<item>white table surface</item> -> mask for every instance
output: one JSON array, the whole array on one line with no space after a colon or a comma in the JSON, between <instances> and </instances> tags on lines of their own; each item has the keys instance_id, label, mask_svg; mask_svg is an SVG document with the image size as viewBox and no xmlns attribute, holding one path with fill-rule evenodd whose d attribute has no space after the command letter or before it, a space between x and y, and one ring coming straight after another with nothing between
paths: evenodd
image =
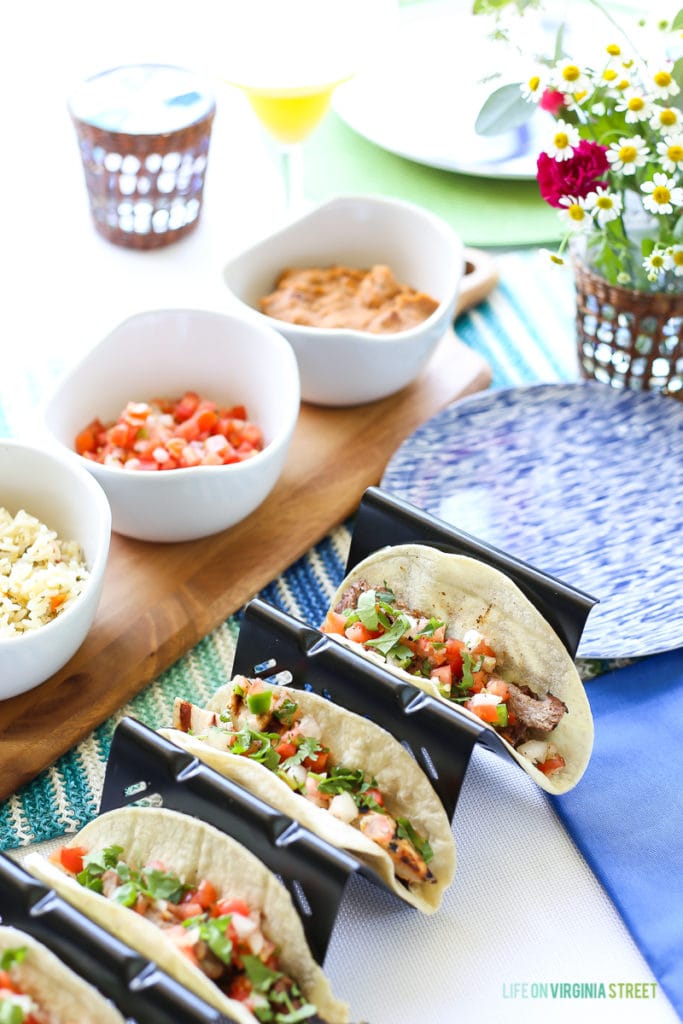
<instances>
[{"instance_id":1,"label":"white table surface","mask_svg":"<svg viewBox=\"0 0 683 1024\"><path fill-rule=\"evenodd\" d=\"M273 227L284 216L282 190L272 155L242 98L217 80L218 113L214 125L202 221L195 233L176 245L149 253L110 246L91 226L75 135L66 108L66 96L83 76L120 63L157 60L203 70L204 50L216 42L222 7L207 0L184 5L154 0L109 4L71 0L56 4L43 0L32 4L13 4L3 13L5 53L0 69L4 133L0 166L4 262L0 333L4 369L0 377L3 405L15 432L30 433L37 404L46 396L57 369L75 360L127 314L167 305L228 309L220 272L230 255ZM423 917L363 880L353 882L343 902L325 966L337 994L350 1002L353 1016L377 1024L500 1022L527 1024L583 1020L611 1024L671 1024L679 1018L659 989L653 1000L511 998L514 984L588 983L653 982L654 978L613 906L554 815L548 800L518 768L483 751L475 751L464 785L453 829L458 851L457 877L436 917Z\"/></svg>"}]
</instances>

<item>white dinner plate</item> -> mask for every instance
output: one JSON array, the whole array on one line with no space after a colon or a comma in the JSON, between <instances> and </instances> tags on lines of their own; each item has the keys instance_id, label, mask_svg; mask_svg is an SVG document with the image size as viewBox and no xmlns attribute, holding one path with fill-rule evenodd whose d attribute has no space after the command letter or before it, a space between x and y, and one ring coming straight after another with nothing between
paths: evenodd
<instances>
[{"instance_id":1,"label":"white dinner plate","mask_svg":"<svg viewBox=\"0 0 683 1024\"><path fill-rule=\"evenodd\" d=\"M536 161L551 122L549 115L537 110L528 124L496 136L485 137L475 133L475 120L486 98L497 87L508 82L520 82L528 79L530 63L511 56L505 44L488 37L491 20L455 9L452 4L435 3L404 11L384 46L379 47L371 65L337 89L333 102L334 109L351 128L378 146L396 154L433 167L471 175L516 179L535 179ZM500 71L502 76L486 82L481 79ZM534 34L530 28L525 35L530 45ZM541 33L544 27L538 22L536 29Z\"/></svg>"}]
</instances>

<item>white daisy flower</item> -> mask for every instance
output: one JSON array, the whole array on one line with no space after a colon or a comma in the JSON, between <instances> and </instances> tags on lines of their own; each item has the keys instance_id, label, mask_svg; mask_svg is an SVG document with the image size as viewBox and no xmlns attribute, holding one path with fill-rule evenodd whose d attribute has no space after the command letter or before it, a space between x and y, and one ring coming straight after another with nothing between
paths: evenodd
<instances>
[{"instance_id":1,"label":"white daisy flower","mask_svg":"<svg viewBox=\"0 0 683 1024\"><path fill-rule=\"evenodd\" d=\"M592 218L586 208L586 200L581 197L564 196L558 201L565 209L559 211L559 217L567 226L573 232L580 233L588 231L592 228L593 224Z\"/></svg>"},{"instance_id":2,"label":"white daisy flower","mask_svg":"<svg viewBox=\"0 0 683 1024\"><path fill-rule=\"evenodd\" d=\"M560 118L556 123L554 135L550 144L545 151L547 155L559 161L563 161L572 157L575 147L578 147L580 140L580 136L577 128L567 123Z\"/></svg>"},{"instance_id":3,"label":"white daisy flower","mask_svg":"<svg viewBox=\"0 0 683 1024\"><path fill-rule=\"evenodd\" d=\"M668 131L680 125L682 119L681 112L677 108L669 107L661 107L655 104L653 108L653 113L650 122L650 127L655 130Z\"/></svg>"},{"instance_id":4,"label":"white daisy flower","mask_svg":"<svg viewBox=\"0 0 683 1024\"><path fill-rule=\"evenodd\" d=\"M592 89L592 84L588 72L569 60L564 60L555 65L551 75L551 81L558 90L572 95L578 92L586 92Z\"/></svg>"},{"instance_id":5,"label":"white daisy flower","mask_svg":"<svg viewBox=\"0 0 683 1024\"><path fill-rule=\"evenodd\" d=\"M664 173L654 173L653 180L644 182L641 186L641 190L644 194L643 205L649 212L662 215L671 214L674 208L683 205L683 187L676 185L676 178L670 178Z\"/></svg>"},{"instance_id":6,"label":"white daisy flower","mask_svg":"<svg viewBox=\"0 0 683 1024\"><path fill-rule=\"evenodd\" d=\"M660 156L663 169L670 173L683 170L683 134L665 136L663 141L657 143L657 152Z\"/></svg>"},{"instance_id":7,"label":"white daisy flower","mask_svg":"<svg viewBox=\"0 0 683 1024\"><path fill-rule=\"evenodd\" d=\"M625 112L625 120L627 124L634 124L639 122L648 120L652 115L653 104L652 100L641 91L633 88L628 88L615 107L616 111Z\"/></svg>"},{"instance_id":8,"label":"white daisy flower","mask_svg":"<svg viewBox=\"0 0 683 1024\"><path fill-rule=\"evenodd\" d=\"M617 193L611 192L603 186L598 186L596 191L590 192L585 198L585 206L601 229L609 222L618 218L622 211L622 197Z\"/></svg>"},{"instance_id":9,"label":"white daisy flower","mask_svg":"<svg viewBox=\"0 0 683 1024\"><path fill-rule=\"evenodd\" d=\"M649 149L644 138L639 135L631 137L622 137L616 142L612 143L606 153L606 157L609 163L611 171L623 173L625 175L635 174L637 168L646 165L649 154Z\"/></svg>"},{"instance_id":10,"label":"white daisy flower","mask_svg":"<svg viewBox=\"0 0 683 1024\"><path fill-rule=\"evenodd\" d=\"M553 263L557 265L563 266L565 262L562 256L558 253L553 252L545 248L541 248L540 251L541 255L545 256Z\"/></svg>"},{"instance_id":11,"label":"white daisy flower","mask_svg":"<svg viewBox=\"0 0 683 1024\"><path fill-rule=\"evenodd\" d=\"M521 94L524 99L530 102L538 103L542 97L548 83L548 74L546 68L538 67L533 73L526 82L522 83L520 87Z\"/></svg>"},{"instance_id":12,"label":"white daisy flower","mask_svg":"<svg viewBox=\"0 0 683 1024\"><path fill-rule=\"evenodd\" d=\"M676 276L683 276L683 245L672 245L667 251L671 259L671 268Z\"/></svg>"},{"instance_id":13,"label":"white daisy flower","mask_svg":"<svg viewBox=\"0 0 683 1024\"><path fill-rule=\"evenodd\" d=\"M665 100L680 93L680 87L668 69L663 68L655 72L652 78L652 92L656 98Z\"/></svg>"},{"instance_id":14,"label":"white daisy flower","mask_svg":"<svg viewBox=\"0 0 683 1024\"><path fill-rule=\"evenodd\" d=\"M585 90L581 90L573 93L565 93L565 105L567 109L575 111L581 109L584 103L592 94ZM601 116L596 112L593 108L593 112L597 116Z\"/></svg>"},{"instance_id":15,"label":"white daisy flower","mask_svg":"<svg viewBox=\"0 0 683 1024\"><path fill-rule=\"evenodd\" d=\"M644 258L642 265L645 270L650 281L656 281L660 274L672 268L672 259L666 250L655 248L650 255Z\"/></svg>"}]
</instances>

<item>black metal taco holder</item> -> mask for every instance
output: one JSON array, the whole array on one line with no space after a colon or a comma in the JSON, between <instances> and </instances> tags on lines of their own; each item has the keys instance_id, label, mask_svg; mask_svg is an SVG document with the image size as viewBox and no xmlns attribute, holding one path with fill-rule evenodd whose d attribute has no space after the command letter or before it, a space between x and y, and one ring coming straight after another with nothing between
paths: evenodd
<instances>
[{"instance_id":1,"label":"black metal taco holder","mask_svg":"<svg viewBox=\"0 0 683 1024\"><path fill-rule=\"evenodd\" d=\"M160 797L162 805L200 818L240 841L282 880L292 896L314 957L322 964L346 884L354 872L383 885L377 873L351 855L336 848L136 720L127 717L115 729L105 775L100 812ZM243 609L232 674L258 675L317 693L381 725L407 748L426 772L448 816L452 819L474 745L479 743L501 756L511 756L496 732L473 720L454 705L449 707L323 633L256 598ZM346 573L368 555L385 546L418 542L481 560L511 577L561 638L570 655L574 657L585 621L595 599L404 502L373 487L364 494L355 520ZM184 1017L177 1014L173 1020L221 1020L215 1016ZM164 1016L135 1018L167 1022ZM0 871L0 889L4 884L6 871ZM132 953L134 969L142 958Z\"/></svg>"},{"instance_id":2,"label":"black metal taco holder","mask_svg":"<svg viewBox=\"0 0 683 1024\"><path fill-rule=\"evenodd\" d=\"M150 961L111 935L26 871L7 855L0 854L0 918L2 925L19 929L47 947L66 965L112 1000L126 1019L142 1024L228 1024L228 1018L196 996Z\"/></svg>"}]
</instances>

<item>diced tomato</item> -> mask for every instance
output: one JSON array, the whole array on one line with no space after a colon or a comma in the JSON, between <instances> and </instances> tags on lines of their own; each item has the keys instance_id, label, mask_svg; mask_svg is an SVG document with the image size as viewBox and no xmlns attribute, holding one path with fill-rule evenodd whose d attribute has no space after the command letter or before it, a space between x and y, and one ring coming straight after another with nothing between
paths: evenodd
<instances>
[{"instance_id":1,"label":"diced tomato","mask_svg":"<svg viewBox=\"0 0 683 1024\"><path fill-rule=\"evenodd\" d=\"M565 760L560 754L548 758L543 762L537 765L537 769L547 776L549 776L564 768L566 764Z\"/></svg>"},{"instance_id":2,"label":"diced tomato","mask_svg":"<svg viewBox=\"0 0 683 1024\"><path fill-rule=\"evenodd\" d=\"M214 885L207 879L202 879L197 887L195 898L205 911L211 905L216 901L217 894Z\"/></svg>"},{"instance_id":3,"label":"diced tomato","mask_svg":"<svg viewBox=\"0 0 683 1024\"><path fill-rule=\"evenodd\" d=\"M252 984L246 974L238 974L231 982L228 991L229 997L240 1002L246 1002L250 997L252 993Z\"/></svg>"},{"instance_id":4,"label":"diced tomato","mask_svg":"<svg viewBox=\"0 0 683 1024\"><path fill-rule=\"evenodd\" d=\"M480 656L496 658L495 652L486 641L482 639L477 644L471 651L472 657L476 658Z\"/></svg>"},{"instance_id":5,"label":"diced tomato","mask_svg":"<svg viewBox=\"0 0 683 1024\"><path fill-rule=\"evenodd\" d=\"M430 678L434 680L439 685L448 689L452 686L453 676L452 670L450 665L446 664L432 669L430 673Z\"/></svg>"},{"instance_id":6,"label":"diced tomato","mask_svg":"<svg viewBox=\"0 0 683 1024\"><path fill-rule=\"evenodd\" d=\"M282 740L274 747L281 760L285 760L295 755L297 748L295 744L288 741Z\"/></svg>"},{"instance_id":7,"label":"diced tomato","mask_svg":"<svg viewBox=\"0 0 683 1024\"><path fill-rule=\"evenodd\" d=\"M363 644L379 635L379 631L371 631L366 628L362 622L358 621L351 624L344 632L346 638L353 642Z\"/></svg>"},{"instance_id":8,"label":"diced tomato","mask_svg":"<svg viewBox=\"0 0 683 1024\"><path fill-rule=\"evenodd\" d=\"M222 410L222 415L232 419L247 420L247 413L245 405L236 405L226 410Z\"/></svg>"},{"instance_id":9,"label":"diced tomato","mask_svg":"<svg viewBox=\"0 0 683 1024\"><path fill-rule=\"evenodd\" d=\"M218 422L218 417L215 411L207 408L200 411L197 415L196 421L200 431L203 432L210 433Z\"/></svg>"},{"instance_id":10,"label":"diced tomato","mask_svg":"<svg viewBox=\"0 0 683 1024\"><path fill-rule=\"evenodd\" d=\"M441 646L441 642L436 641L439 646L435 646L435 640L431 637L418 637L416 644L416 652L423 657L426 658L431 665L437 666L445 664L447 660L447 654L445 646Z\"/></svg>"},{"instance_id":11,"label":"diced tomato","mask_svg":"<svg viewBox=\"0 0 683 1024\"><path fill-rule=\"evenodd\" d=\"M323 633L344 635L345 629L346 615L329 610L320 628Z\"/></svg>"},{"instance_id":12,"label":"diced tomato","mask_svg":"<svg viewBox=\"0 0 683 1024\"><path fill-rule=\"evenodd\" d=\"M482 670L478 671L472 672L472 692L477 693L482 691L487 681L487 674Z\"/></svg>"},{"instance_id":13,"label":"diced tomato","mask_svg":"<svg viewBox=\"0 0 683 1024\"><path fill-rule=\"evenodd\" d=\"M186 392L177 403L173 412L176 419L181 422L187 420L195 413L200 401L199 395L194 392Z\"/></svg>"},{"instance_id":14,"label":"diced tomato","mask_svg":"<svg viewBox=\"0 0 683 1024\"><path fill-rule=\"evenodd\" d=\"M0 970L0 988L14 992L18 992L18 989L6 970Z\"/></svg>"},{"instance_id":15,"label":"diced tomato","mask_svg":"<svg viewBox=\"0 0 683 1024\"><path fill-rule=\"evenodd\" d=\"M497 705L488 703L474 704L469 700L464 706L483 721L489 723L498 723Z\"/></svg>"},{"instance_id":16,"label":"diced tomato","mask_svg":"<svg viewBox=\"0 0 683 1024\"><path fill-rule=\"evenodd\" d=\"M95 431L92 424L85 428L76 436L75 443L75 448L78 453L82 455L86 452L93 452L97 445Z\"/></svg>"},{"instance_id":17,"label":"diced tomato","mask_svg":"<svg viewBox=\"0 0 683 1024\"><path fill-rule=\"evenodd\" d=\"M380 806L384 806L384 800L383 796L381 792L377 787L371 787L366 791L366 795L370 797Z\"/></svg>"},{"instance_id":18,"label":"diced tomato","mask_svg":"<svg viewBox=\"0 0 683 1024\"><path fill-rule=\"evenodd\" d=\"M60 861L63 867L68 871L74 874L80 873L84 869L83 858L87 851L86 847L78 846L65 846L60 849L59 854Z\"/></svg>"},{"instance_id":19,"label":"diced tomato","mask_svg":"<svg viewBox=\"0 0 683 1024\"><path fill-rule=\"evenodd\" d=\"M326 771L329 758L329 752L324 751L320 751L317 755L304 759L303 765L306 769L315 773L322 773Z\"/></svg>"},{"instance_id":20,"label":"diced tomato","mask_svg":"<svg viewBox=\"0 0 683 1024\"><path fill-rule=\"evenodd\" d=\"M509 698L509 689L508 685L504 680L497 678L489 678L489 679L485 687L486 691L500 697L504 702Z\"/></svg>"},{"instance_id":21,"label":"diced tomato","mask_svg":"<svg viewBox=\"0 0 683 1024\"><path fill-rule=\"evenodd\" d=\"M181 437L188 441L197 440L200 435L200 428L196 418L193 417L186 420L174 428L174 432L176 436Z\"/></svg>"},{"instance_id":22,"label":"diced tomato","mask_svg":"<svg viewBox=\"0 0 683 1024\"><path fill-rule=\"evenodd\" d=\"M211 911L212 916L221 916L233 914L239 914L246 917L250 915L251 911L250 907L242 900L238 898L226 897L217 901Z\"/></svg>"},{"instance_id":23,"label":"diced tomato","mask_svg":"<svg viewBox=\"0 0 683 1024\"><path fill-rule=\"evenodd\" d=\"M114 445L118 447L127 447L130 443L131 429L126 423L120 422L110 428L108 433L109 441Z\"/></svg>"},{"instance_id":24,"label":"diced tomato","mask_svg":"<svg viewBox=\"0 0 683 1024\"><path fill-rule=\"evenodd\" d=\"M183 901L175 907L175 912L178 918L184 920L201 915L205 909L199 901L195 898L195 900Z\"/></svg>"},{"instance_id":25,"label":"diced tomato","mask_svg":"<svg viewBox=\"0 0 683 1024\"><path fill-rule=\"evenodd\" d=\"M446 641L446 659L451 668L454 677L459 678L462 676L463 664L462 652L465 645L462 641L455 639L450 639Z\"/></svg>"}]
</instances>

